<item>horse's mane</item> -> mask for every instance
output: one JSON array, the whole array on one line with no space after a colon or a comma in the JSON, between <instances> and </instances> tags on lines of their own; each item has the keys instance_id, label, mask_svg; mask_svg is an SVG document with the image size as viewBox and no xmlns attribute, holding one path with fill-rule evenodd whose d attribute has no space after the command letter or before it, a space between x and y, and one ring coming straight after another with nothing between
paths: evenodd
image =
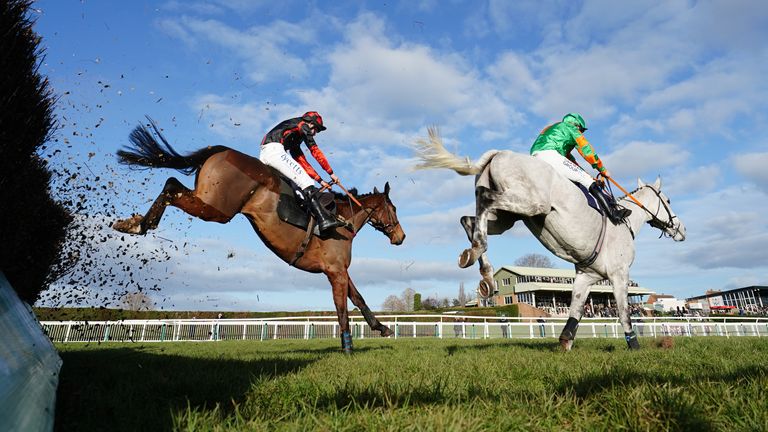
<instances>
[{"instance_id":1,"label":"horse's mane","mask_svg":"<svg viewBox=\"0 0 768 432\"><path fill-rule=\"evenodd\" d=\"M375 192L370 192L362 194L358 194L358 191L356 187L352 187L354 188L349 189L349 193L356 198L359 199L378 194ZM335 191L332 191L335 200L340 201L338 200L345 201L350 200L347 194ZM383 192L378 192L379 195Z\"/></svg>"}]
</instances>

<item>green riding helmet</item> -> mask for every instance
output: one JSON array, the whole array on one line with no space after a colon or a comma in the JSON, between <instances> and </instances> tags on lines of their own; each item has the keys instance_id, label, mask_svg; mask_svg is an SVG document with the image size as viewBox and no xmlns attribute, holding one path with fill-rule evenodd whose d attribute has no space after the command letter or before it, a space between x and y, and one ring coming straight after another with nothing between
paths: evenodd
<instances>
[{"instance_id":1,"label":"green riding helmet","mask_svg":"<svg viewBox=\"0 0 768 432\"><path fill-rule=\"evenodd\" d=\"M581 130L582 132L587 130L586 124L584 120L580 114L576 113L567 113L563 118L563 122L571 124Z\"/></svg>"}]
</instances>

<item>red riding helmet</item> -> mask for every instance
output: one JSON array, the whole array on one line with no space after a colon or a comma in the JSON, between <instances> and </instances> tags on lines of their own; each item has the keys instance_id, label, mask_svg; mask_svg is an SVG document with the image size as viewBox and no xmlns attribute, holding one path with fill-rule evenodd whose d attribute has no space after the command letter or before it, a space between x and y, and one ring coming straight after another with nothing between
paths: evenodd
<instances>
[{"instance_id":1,"label":"red riding helmet","mask_svg":"<svg viewBox=\"0 0 768 432\"><path fill-rule=\"evenodd\" d=\"M314 125L318 132L325 130L327 130L323 123L323 119L319 113L315 111L310 111L303 114L302 119L303 120Z\"/></svg>"}]
</instances>

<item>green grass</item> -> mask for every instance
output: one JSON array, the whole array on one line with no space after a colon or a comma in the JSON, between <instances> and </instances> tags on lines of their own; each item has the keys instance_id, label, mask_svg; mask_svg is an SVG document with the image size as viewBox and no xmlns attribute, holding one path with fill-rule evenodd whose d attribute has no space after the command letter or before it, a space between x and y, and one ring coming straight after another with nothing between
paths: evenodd
<instances>
[{"instance_id":1,"label":"green grass","mask_svg":"<svg viewBox=\"0 0 768 432\"><path fill-rule=\"evenodd\" d=\"M768 338L712 338L675 338L673 348L660 348L653 339L641 339L642 351L627 352L624 340L577 340L573 351L565 354L555 350L555 340L355 340L356 354L348 358L338 351L336 340L196 343L58 345L64 364L61 372L56 413L56 430L123 430L258 430L389 430L394 431L449 430L463 431L484 430L623 430L768 431Z\"/></svg>"}]
</instances>

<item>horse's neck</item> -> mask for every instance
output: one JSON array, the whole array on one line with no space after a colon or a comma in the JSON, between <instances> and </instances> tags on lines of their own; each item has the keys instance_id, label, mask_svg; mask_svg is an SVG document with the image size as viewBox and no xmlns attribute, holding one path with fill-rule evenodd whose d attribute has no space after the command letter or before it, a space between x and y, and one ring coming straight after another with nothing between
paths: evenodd
<instances>
[{"instance_id":1,"label":"horse's neck","mask_svg":"<svg viewBox=\"0 0 768 432\"><path fill-rule=\"evenodd\" d=\"M375 197L374 195L368 195L357 198L363 206L362 208L350 200L344 201L339 207L341 216L350 221L354 227L355 232L359 231L369 218L370 215L374 210L371 204Z\"/></svg>"},{"instance_id":2,"label":"horse's neck","mask_svg":"<svg viewBox=\"0 0 768 432\"><path fill-rule=\"evenodd\" d=\"M632 214L628 218L628 222L636 236L645 223L651 220L651 215L636 203L628 196L619 199L619 204L631 210ZM658 197L648 188L643 188L631 194L646 208L651 212L658 207Z\"/></svg>"}]
</instances>

